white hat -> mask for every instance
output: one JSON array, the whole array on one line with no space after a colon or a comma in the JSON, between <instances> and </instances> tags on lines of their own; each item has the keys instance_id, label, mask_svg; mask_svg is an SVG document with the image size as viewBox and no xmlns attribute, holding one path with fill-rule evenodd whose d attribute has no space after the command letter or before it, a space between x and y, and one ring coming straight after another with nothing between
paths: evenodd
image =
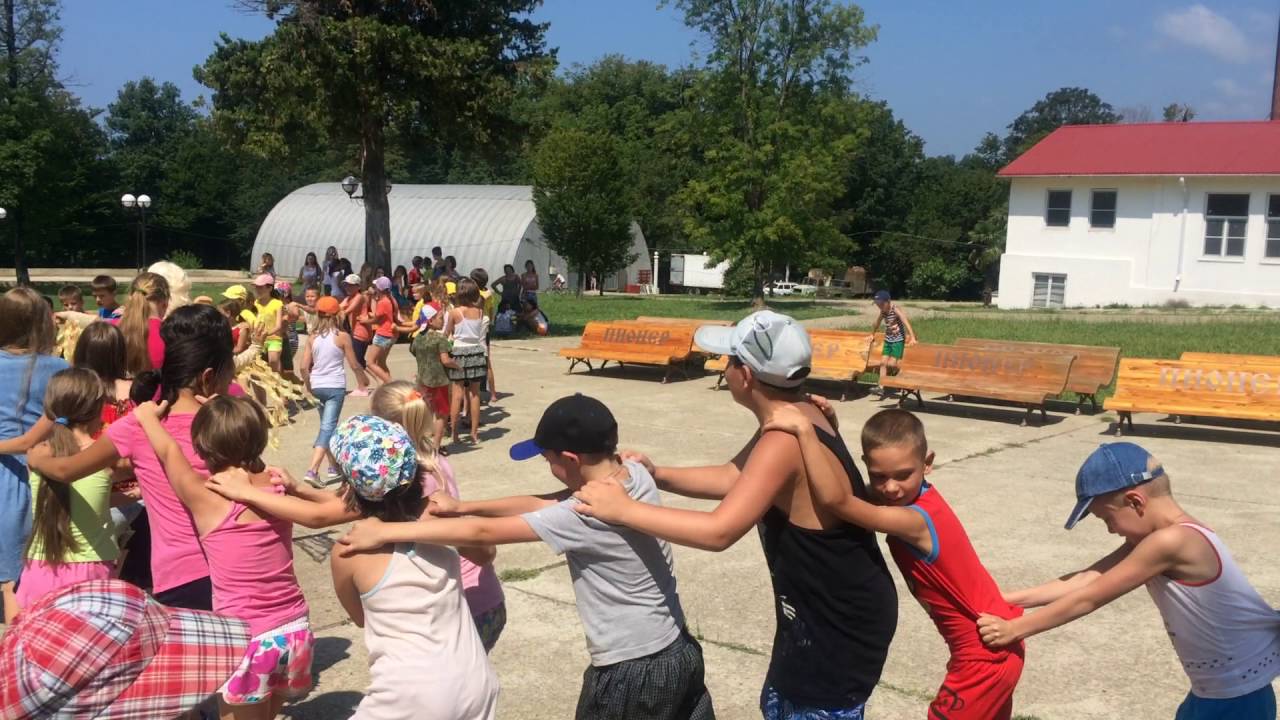
<instances>
[{"instance_id":1,"label":"white hat","mask_svg":"<svg viewBox=\"0 0 1280 720\"><path fill-rule=\"evenodd\" d=\"M812 351L808 333L792 317L765 310L751 314L733 327L702 326L695 332L696 345L711 353L736 357L749 367L763 383L782 388L797 388L809 374L811 369Z\"/></svg>"},{"instance_id":2,"label":"white hat","mask_svg":"<svg viewBox=\"0 0 1280 720\"><path fill-rule=\"evenodd\" d=\"M357 285L361 285L361 277L357 274L348 274L342 281L345 284Z\"/></svg>"}]
</instances>

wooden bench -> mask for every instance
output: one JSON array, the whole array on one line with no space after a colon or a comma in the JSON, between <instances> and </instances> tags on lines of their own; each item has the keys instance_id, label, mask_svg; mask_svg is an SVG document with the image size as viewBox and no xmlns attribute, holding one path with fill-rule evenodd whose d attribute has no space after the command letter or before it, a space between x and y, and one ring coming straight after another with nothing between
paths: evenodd
<instances>
[{"instance_id":1,"label":"wooden bench","mask_svg":"<svg viewBox=\"0 0 1280 720\"><path fill-rule=\"evenodd\" d=\"M734 321L724 320L707 320L692 318L683 318L648 316L638 316L634 322L644 324L657 324L689 327L696 335L696 330L702 326L719 326L726 327L735 325ZM706 355L711 354L696 345L696 337L692 347L693 352Z\"/></svg>"},{"instance_id":2,"label":"wooden bench","mask_svg":"<svg viewBox=\"0 0 1280 720\"><path fill-rule=\"evenodd\" d=\"M1034 410L1039 409L1043 419L1047 399L1061 394L1065 389L1074 357L1070 355L996 350L952 345L917 344L906 348L897 374L882 376L881 383L884 387L901 389L915 395L919 405L923 407L922 391L943 393L947 395L1006 401L1025 406L1027 410L1022 420L1024 426Z\"/></svg>"},{"instance_id":3,"label":"wooden bench","mask_svg":"<svg viewBox=\"0 0 1280 720\"><path fill-rule=\"evenodd\" d=\"M1098 407L1096 395L1114 381L1120 348L1116 347L1077 345L971 338L961 338L955 341L956 346L975 347L991 350L1054 354L1069 354L1075 357L1065 389L1080 396L1076 409L1077 414L1087 398L1096 413Z\"/></svg>"},{"instance_id":4,"label":"wooden bench","mask_svg":"<svg viewBox=\"0 0 1280 720\"><path fill-rule=\"evenodd\" d=\"M810 379L830 380L841 383L841 400L846 399L848 391L867 368L873 337L871 333L839 330L816 329L808 331L812 349L812 359ZM708 371L721 373L715 387L720 388L728 361L727 357L709 359L703 367Z\"/></svg>"},{"instance_id":5,"label":"wooden bench","mask_svg":"<svg viewBox=\"0 0 1280 720\"><path fill-rule=\"evenodd\" d=\"M1119 412L1115 433L1121 436L1125 422L1133 429L1132 414L1136 412L1169 413L1177 424L1186 416L1216 417L1220 418L1280 422L1280 357L1260 356L1239 356L1205 353L1185 353L1182 360L1136 359L1121 359L1115 394L1104 402L1104 409ZM1250 357L1250 362L1220 359Z\"/></svg>"},{"instance_id":6,"label":"wooden bench","mask_svg":"<svg viewBox=\"0 0 1280 720\"><path fill-rule=\"evenodd\" d=\"M684 364L692 353L693 329L680 326L638 323L634 321L606 322L595 321L587 324L578 347L561 349L558 354L571 360L567 373L571 373L579 363L587 365L588 372L603 368L611 361L619 365L630 364L666 367L663 382L668 382L673 367L685 372ZM599 361L599 366L593 366L591 361Z\"/></svg>"}]
</instances>

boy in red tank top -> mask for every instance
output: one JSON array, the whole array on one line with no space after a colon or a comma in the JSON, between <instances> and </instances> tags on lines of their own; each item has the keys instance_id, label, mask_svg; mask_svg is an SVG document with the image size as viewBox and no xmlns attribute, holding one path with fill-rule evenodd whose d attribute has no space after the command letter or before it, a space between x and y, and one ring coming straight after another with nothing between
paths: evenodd
<instances>
[{"instance_id":1,"label":"boy in red tank top","mask_svg":"<svg viewBox=\"0 0 1280 720\"><path fill-rule=\"evenodd\" d=\"M912 413L897 409L884 410L871 417L863 428L861 439L871 494L877 505L858 499L841 479L843 474L828 462L809 419L788 406L775 414L764 427L796 434L804 456L805 471L815 504L821 505L848 522L886 535L890 551L910 590L932 618L950 651L946 678L928 709L929 720L1009 720L1012 715L1012 697L1023 667L1023 644L994 650L985 646L978 633L977 620L983 613L1015 619L1023 610L1005 602L996 583L981 563L960 521L938 491L925 481L935 457L928 449L923 425Z\"/></svg>"}]
</instances>

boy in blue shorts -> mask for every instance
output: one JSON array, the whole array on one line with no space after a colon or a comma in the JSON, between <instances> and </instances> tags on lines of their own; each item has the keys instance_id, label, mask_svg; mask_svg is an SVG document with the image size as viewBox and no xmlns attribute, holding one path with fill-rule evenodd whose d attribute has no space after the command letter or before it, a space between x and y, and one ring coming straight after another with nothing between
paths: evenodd
<instances>
[{"instance_id":1,"label":"boy in blue shorts","mask_svg":"<svg viewBox=\"0 0 1280 720\"><path fill-rule=\"evenodd\" d=\"M1037 587L1006 594L1008 603L1044 609L1009 621L986 614L978 622L983 641L993 647L1001 647L1070 622L1145 584L1157 607L1192 688L1176 713L1176 720L1275 720L1276 700L1271 683L1280 673L1280 616L1253 588L1218 535L1184 511L1171 494L1169 475L1152 455L1136 444L1123 442L1101 445L1085 462L1076 476L1077 503L1065 526L1069 529L1091 512L1106 524L1108 531L1124 538L1122 546L1086 569Z\"/></svg>"}]
</instances>

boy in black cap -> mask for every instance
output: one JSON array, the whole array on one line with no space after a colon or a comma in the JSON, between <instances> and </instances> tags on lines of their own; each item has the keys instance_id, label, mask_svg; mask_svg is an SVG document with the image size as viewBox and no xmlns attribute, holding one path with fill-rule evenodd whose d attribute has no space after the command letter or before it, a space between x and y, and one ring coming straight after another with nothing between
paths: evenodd
<instances>
[{"instance_id":1,"label":"boy in black cap","mask_svg":"<svg viewBox=\"0 0 1280 720\"><path fill-rule=\"evenodd\" d=\"M622 461L617 455L617 423L604 403L578 393L551 403L540 420L534 438L512 446L511 457L520 461L541 455L566 489L552 494L467 502L442 494L432 495L429 510L433 515L466 515L471 517L410 523L383 523L372 518L356 523L341 541L343 555L400 541L461 546L543 541L557 553L566 555L591 658L577 706L578 720L714 719L711 698L706 688L701 647L688 632L676 588L671 548L666 542L627 528L611 525L578 513L572 493L591 480L616 479L637 501L660 504L656 483L642 464Z\"/></svg>"}]
</instances>

